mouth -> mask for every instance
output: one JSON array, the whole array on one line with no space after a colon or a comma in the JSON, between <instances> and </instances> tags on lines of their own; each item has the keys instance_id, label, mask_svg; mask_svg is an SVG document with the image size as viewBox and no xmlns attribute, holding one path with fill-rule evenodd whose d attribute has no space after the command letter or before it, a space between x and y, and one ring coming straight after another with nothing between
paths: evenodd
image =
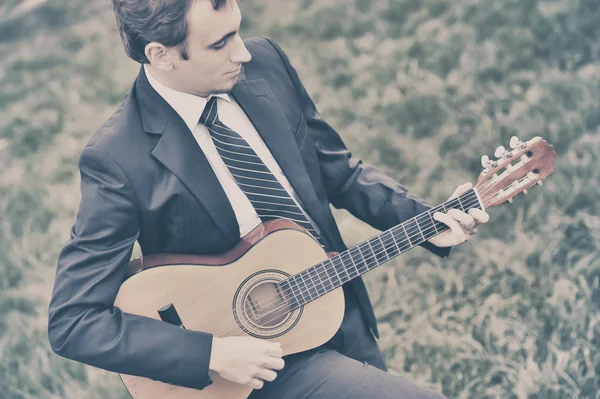
<instances>
[{"instance_id":1,"label":"mouth","mask_svg":"<svg viewBox=\"0 0 600 399\"><path fill-rule=\"evenodd\" d=\"M238 75L241 71L241 67L238 68L238 69L231 72L226 73L226 75Z\"/></svg>"}]
</instances>

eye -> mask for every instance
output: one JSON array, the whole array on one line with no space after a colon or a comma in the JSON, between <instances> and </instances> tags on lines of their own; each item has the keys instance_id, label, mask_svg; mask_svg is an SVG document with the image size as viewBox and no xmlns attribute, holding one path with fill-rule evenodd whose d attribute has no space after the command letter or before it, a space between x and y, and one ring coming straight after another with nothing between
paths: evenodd
<instances>
[{"instance_id":1,"label":"eye","mask_svg":"<svg viewBox=\"0 0 600 399\"><path fill-rule=\"evenodd\" d=\"M227 43L225 40L223 43L222 41L222 44L215 45L214 44L213 49L218 50L219 50L225 47Z\"/></svg>"}]
</instances>

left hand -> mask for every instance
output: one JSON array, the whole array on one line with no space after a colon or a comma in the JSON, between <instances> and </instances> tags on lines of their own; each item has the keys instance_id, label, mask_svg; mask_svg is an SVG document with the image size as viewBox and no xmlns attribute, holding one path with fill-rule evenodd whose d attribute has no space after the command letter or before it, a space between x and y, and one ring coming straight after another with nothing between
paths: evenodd
<instances>
[{"instance_id":1,"label":"left hand","mask_svg":"<svg viewBox=\"0 0 600 399\"><path fill-rule=\"evenodd\" d=\"M476 234L478 225L488 222L489 216L484 210L473 208L466 213L457 209L449 209L446 213L438 212L434 213L433 218L438 221L447 225L450 229L439 234L427 241L438 247L447 247L456 246L468 240L472 234ZM448 200L455 198L469 190L473 187L471 182L460 185Z\"/></svg>"}]
</instances>

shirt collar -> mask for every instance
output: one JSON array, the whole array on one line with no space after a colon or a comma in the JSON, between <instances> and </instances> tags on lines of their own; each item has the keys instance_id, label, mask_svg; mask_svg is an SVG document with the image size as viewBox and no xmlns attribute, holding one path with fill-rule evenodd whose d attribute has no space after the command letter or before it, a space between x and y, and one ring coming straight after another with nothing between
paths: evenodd
<instances>
[{"instance_id":1,"label":"shirt collar","mask_svg":"<svg viewBox=\"0 0 600 399\"><path fill-rule=\"evenodd\" d=\"M164 85L154 78L146 65L144 65L144 71L150 84L163 98L180 116L191 131L193 132L208 101L212 97L219 97L224 99L229 102L232 101L227 93L212 94L207 97L202 97L172 89Z\"/></svg>"}]
</instances>

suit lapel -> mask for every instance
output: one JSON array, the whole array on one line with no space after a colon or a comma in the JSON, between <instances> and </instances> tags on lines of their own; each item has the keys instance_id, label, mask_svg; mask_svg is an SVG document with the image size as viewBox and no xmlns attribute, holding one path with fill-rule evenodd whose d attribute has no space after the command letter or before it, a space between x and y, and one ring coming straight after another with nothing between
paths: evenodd
<instances>
[{"instance_id":1,"label":"suit lapel","mask_svg":"<svg viewBox=\"0 0 600 399\"><path fill-rule=\"evenodd\" d=\"M148 133L162 135L152 152L153 156L178 177L204 207L216 224L226 237L231 237L233 243L239 240L239 226L233 209L223 189L203 152L183 120L151 86L148 81L142 68L136 82L136 91L141 113L144 130Z\"/></svg>"},{"instance_id":2,"label":"suit lapel","mask_svg":"<svg viewBox=\"0 0 600 399\"><path fill-rule=\"evenodd\" d=\"M252 123L276 160L290 183L299 197L305 210L314 220L320 220L315 213L319 209L317 196L301 157L300 151L294 139L290 124L285 116L282 108L272 92L267 81L263 79L251 80L240 79L239 83L233 89L232 94Z\"/></svg>"},{"instance_id":3,"label":"suit lapel","mask_svg":"<svg viewBox=\"0 0 600 399\"><path fill-rule=\"evenodd\" d=\"M148 133L162 135L151 154L180 179L204 207L225 236L239 239L239 226L232 207L210 164L183 120L151 86L142 67L136 82L136 94L140 109L144 130ZM323 219L317 213L319 209L319 202L297 145L293 137L293 132L281 106L273 94L265 79L246 80L242 72L241 79L231 93L255 127L299 197L306 212L315 220Z\"/></svg>"}]
</instances>

